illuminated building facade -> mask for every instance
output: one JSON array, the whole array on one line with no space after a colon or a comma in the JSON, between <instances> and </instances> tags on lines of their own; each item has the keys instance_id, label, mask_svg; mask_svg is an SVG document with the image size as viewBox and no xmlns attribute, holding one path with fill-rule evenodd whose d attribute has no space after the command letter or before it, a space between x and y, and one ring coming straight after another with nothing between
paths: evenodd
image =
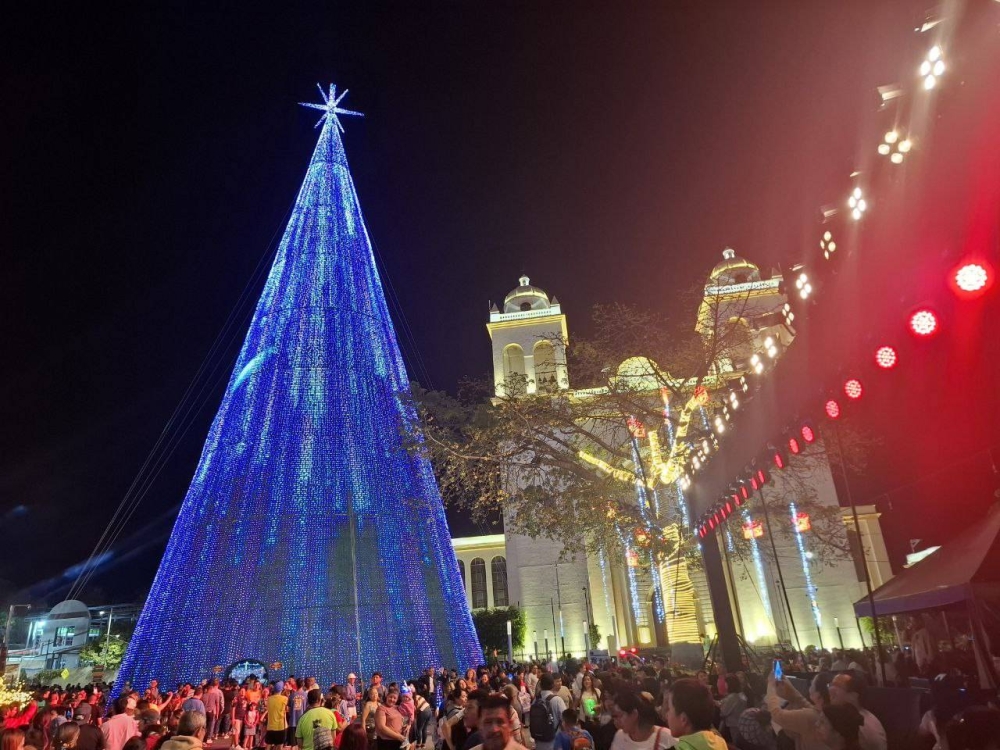
<instances>
[{"instance_id":1,"label":"illuminated building facade","mask_svg":"<svg viewBox=\"0 0 1000 750\"><path fill-rule=\"evenodd\" d=\"M624 550L596 556L583 553L564 555L559 541L530 538L507 530L503 550L510 602L524 609L527 622L526 655L547 651L583 654L585 623L597 623L602 638L589 646L603 650L672 645L675 660L698 662L715 631L707 583L699 567L682 558L655 565L632 539L623 538ZM744 507L745 523L752 531L746 544L735 544L720 533L703 542L724 545L732 602L743 637L755 643L788 643L859 646L862 638L850 605L864 593L863 569L847 554L820 565L807 519L794 510L795 483L778 475L764 492L783 499L769 521L788 525L788 532L774 535L785 586L780 585L768 531L753 500ZM794 328L786 323L781 273L762 274L758 267L728 248L710 274L694 327L707 337L725 327L736 340L719 370L701 382L708 389L724 390L726 384L753 370L755 355L776 358L794 339ZM521 390L510 395L534 397L556 389L570 390L564 348L569 336L566 318L558 302L524 276L505 299L503 308L491 307L488 328L493 347L494 379L497 395L502 397L514 374ZM688 420L708 430L710 416L696 403L671 405L664 395L665 426L642 432L642 449L649 459L653 477L648 486L637 488L637 502L676 505L686 524L690 524L675 448L683 442ZM860 509L862 548L876 585L892 576L874 507ZM806 476L799 473L795 481L808 483L813 501L831 509L839 506L827 461L813 458ZM624 482L634 483L634 474L583 453L580 458ZM619 366L619 378L657 365L638 357ZM666 535L689 534L680 524L663 528ZM658 397L661 389L651 381L650 392ZM589 391L575 390L573 395L585 399ZM540 352L539 342L556 341ZM844 523L852 533L854 523L847 517Z\"/></svg>"},{"instance_id":2,"label":"illuminated building facade","mask_svg":"<svg viewBox=\"0 0 1000 750\"><path fill-rule=\"evenodd\" d=\"M415 417L405 398L409 385L340 135L338 115L345 114L333 88L317 108L324 111L319 140L199 462L118 677L140 687L157 677L164 686L209 678L238 662L251 659L271 667L271 676L312 674L323 684L342 682L350 671L365 675L381 669L387 681L414 677L432 664L466 668L482 660L439 494L428 460L407 450L402 432Z\"/></svg>"}]
</instances>

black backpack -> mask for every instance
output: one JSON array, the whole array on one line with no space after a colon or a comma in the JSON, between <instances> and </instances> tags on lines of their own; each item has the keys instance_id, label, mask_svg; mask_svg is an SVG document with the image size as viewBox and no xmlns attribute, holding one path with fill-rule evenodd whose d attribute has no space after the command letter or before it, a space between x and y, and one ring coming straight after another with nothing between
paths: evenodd
<instances>
[{"instance_id":1,"label":"black backpack","mask_svg":"<svg viewBox=\"0 0 1000 750\"><path fill-rule=\"evenodd\" d=\"M538 698L532 704L529 710L529 731L532 738L537 741L550 742L554 739L556 731L555 723L550 704L554 695L550 695L544 699Z\"/></svg>"}]
</instances>

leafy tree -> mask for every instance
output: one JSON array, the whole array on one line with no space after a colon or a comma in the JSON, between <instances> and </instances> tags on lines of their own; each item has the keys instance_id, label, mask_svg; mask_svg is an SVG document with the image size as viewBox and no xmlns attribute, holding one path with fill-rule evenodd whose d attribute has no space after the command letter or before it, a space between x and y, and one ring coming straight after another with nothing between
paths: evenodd
<instances>
[{"instance_id":1,"label":"leafy tree","mask_svg":"<svg viewBox=\"0 0 1000 750\"><path fill-rule=\"evenodd\" d=\"M523 648L525 640L526 621L523 611L514 605L506 608L494 608L477 610L472 613L473 621L478 636L485 655L489 658L495 653L506 656L508 648L506 622L511 621L511 634L513 646L516 651Z\"/></svg>"},{"instance_id":2,"label":"leafy tree","mask_svg":"<svg viewBox=\"0 0 1000 750\"><path fill-rule=\"evenodd\" d=\"M107 669L117 669L121 664L129 641L115 634L109 639L102 638L91 641L82 648L80 654L80 663L85 666L102 666Z\"/></svg>"}]
</instances>

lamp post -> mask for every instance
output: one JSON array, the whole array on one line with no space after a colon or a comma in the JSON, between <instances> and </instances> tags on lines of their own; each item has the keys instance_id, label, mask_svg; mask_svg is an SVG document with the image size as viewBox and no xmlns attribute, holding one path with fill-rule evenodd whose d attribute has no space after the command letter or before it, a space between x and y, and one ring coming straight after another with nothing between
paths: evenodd
<instances>
[{"instance_id":1,"label":"lamp post","mask_svg":"<svg viewBox=\"0 0 1000 750\"><path fill-rule=\"evenodd\" d=\"M587 620L582 621L585 649L584 657L585 661L589 661L590 648L589 629L589 624Z\"/></svg>"},{"instance_id":2,"label":"lamp post","mask_svg":"<svg viewBox=\"0 0 1000 750\"><path fill-rule=\"evenodd\" d=\"M9 650L9 639L12 621L14 616L14 613L17 608L24 608L28 610L32 609L30 604L12 604L9 608L7 621L6 624L3 643Z\"/></svg>"},{"instance_id":3,"label":"lamp post","mask_svg":"<svg viewBox=\"0 0 1000 750\"><path fill-rule=\"evenodd\" d=\"M533 630L534 655L536 661L538 660L539 654L537 634L537 630Z\"/></svg>"},{"instance_id":4,"label":"lamp post","mask_svg":"<svg viewBox=\"0 0 1000 750\"><path fill-rule=\"evenodd\" d=\"M111 607L108 614L108 622L105 645L104 658L104 666L106 670L108 667L107 661L108 659L110 642L112 622L113 622L113 607Z\"/></svg>"},{"instance_id":5,"label":"lamp post","mask_svg":"<svg viewBox=\"0 0 1000 750\"><path fill-rule=\"evenodd\" d=\"M549 648L548 633L548 629L543 629L544 637L544 650L546 658L546 661L551 661Z\"/></svg>"},{"instance_id":6,"label":"lamp post","mask_svg":"<svg viewBox=\"0 0 1000 750\"><path fill-rule=\"evenodd\" d=\"M834 622L838 637L841 649L842 651L844 648L844 644L842 636L841 629L839 625L839 619L836 617L834 617Z\"/></svg>"},{"instance_id":7,"label":"lamp post","mask_svg":"<svg viewBox=\"0 0 1000 750\"><path fill-rule=\"evenodd\" d=\"M508 619L506 622L506 628L508 651L508 663L511 664L513 663L513 655L512 632L512 622Z\"/></svg>"}]
</instances>

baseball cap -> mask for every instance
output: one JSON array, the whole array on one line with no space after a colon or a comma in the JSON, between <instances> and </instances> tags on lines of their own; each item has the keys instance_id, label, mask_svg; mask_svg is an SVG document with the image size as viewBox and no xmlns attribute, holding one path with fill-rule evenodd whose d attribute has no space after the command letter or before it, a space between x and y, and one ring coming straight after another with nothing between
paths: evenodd
<instances>
[{"instance_id":1,"label":"baseball cap","mask_svg":"<svg viewBox=\"0 0 1000 750\"><path fill-rule=\"evenodd\" d=\"M357 675L352 672L347 677L347 679L357 679Z\"/></svg>"}]
</instances>

